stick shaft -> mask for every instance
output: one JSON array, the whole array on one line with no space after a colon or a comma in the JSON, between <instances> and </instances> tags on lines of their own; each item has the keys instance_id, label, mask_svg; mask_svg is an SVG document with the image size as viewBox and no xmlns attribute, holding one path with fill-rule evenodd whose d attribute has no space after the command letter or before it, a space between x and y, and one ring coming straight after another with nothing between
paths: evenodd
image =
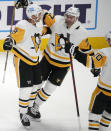
<instances>
[{"instance_id":1,"label":"stick shaft","mask_svg":"<svg viewBox=\"0 0 111 131\"><path fill-rule=\"evenodd\" d=\"M9 51L7 51L5 64L4 70L3 81L2 80L3 84L5 81L5 77L7 66L8 59L9 53ZM14 22L15 10L15 5L16 1L14 1L14 3L12 15L11 24L10 31L10 35L11 35L13 23Z\"/></svg>"}]
</instances>

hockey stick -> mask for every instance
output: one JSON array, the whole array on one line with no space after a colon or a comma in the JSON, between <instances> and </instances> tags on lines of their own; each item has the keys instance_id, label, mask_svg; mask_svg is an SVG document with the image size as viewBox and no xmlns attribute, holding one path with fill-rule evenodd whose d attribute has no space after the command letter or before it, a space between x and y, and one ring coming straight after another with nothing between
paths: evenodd
<instances>
[{"instance_id":1,"label":"hockey stick","mask_svg":"<svg viewBox=\"0 0 111 131\"><path fill-rule=\"evenodd\" d=\"M78 121L79 131L81 130L80 116L79 108L78 101L77 93L76 89L75 78L74 73L73 62L71 53L69 53L70 60L71 68L72 78L74 91L75 98L76 104L76 108ZM70 34L68 32L67 35L68 41L70 41Z\"/></svg>"},{"instance_id":2,"label":"hockey stick","mask_svg":"<svg viewBox=\"0 0 111 131\"><path fill-rule=\"evenodd\" d=\"M9 53L9 51L7 51L5 64L4 71L2 84L3 83L5 82L5 77L7 66L8 59ZM14 1L14 4L13 9L11 22L10 33L11 35L13 23L15 14L15 5L16 1Z\"/></svg>"},{"instance_id":3,"label":"hockey stick","mask_svg":"<svg viewBox=\"0 0 111 131\"><path fill-rule=\"evenodd\" d=\"M75 79L74 73L73 62L71 54L69 52L70 60L71 68L72 78L74 91L75 98L76 104L76 108L78 120L79 130L80 131L81 127L80 118L80 114L79 109L78 100L76 88Z\"/></svg>"}]
</instances>

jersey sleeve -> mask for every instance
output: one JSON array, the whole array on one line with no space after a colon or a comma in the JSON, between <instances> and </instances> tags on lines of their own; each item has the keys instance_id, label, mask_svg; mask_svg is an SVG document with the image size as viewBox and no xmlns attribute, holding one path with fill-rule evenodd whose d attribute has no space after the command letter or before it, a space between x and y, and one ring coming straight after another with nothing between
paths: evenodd
<instances>
[{"instance_id":1,"label":"jersey sleeve","mask_svg":"<svg viewBox=\"0 0 111 131\"><path fill-rule=\"evenodd\" d=\"M25 33L25 29L23 25L23 21L22 23L21 21L17 23L13 31L10 36L17 42L15 43L18 43L22 41L24 37Z\"/></svg>"},{"instance_id":2,"label":"jersey sleeve","mask_svg":"<svg viewBox=\"0 0 111 131\"><path fill-rule=\"evenodd\" d=\"M78 48L82 51L81 52L91 55L94 55L94 51L93 51L92 47L87 38L83 40L82 40L78 47L80 47Z\"/></svg>"},{"instance_id":3,"label":"jersey sleeve","mask_svg":"<svg viewBox=\"0 0 111 131\"><path fill-rule=\"evenodd\" d=\"M89 57L89 55L84 53L80 51L79 47L76 47L75 50L74 59L75 59L79 62L83 64L85 66L87 66L87 62Z\"/></svg>"},{"instance_id":4,"label":"jersey sleeve","mask_svg":"<svg viewBox=\"0 0 111 131\"><path fill-rule=\"evenodd\" d=\"M76 49L75 53L75 57L74 58L85 66L89 68L93 68L97 69L103 67L105 65L107 58L105 55L100 52L96 53L95 55L91 56L88 54L86 54L80 51L79 49L80 48Z\"/></svg>"},{"instance_id":5,"label":"jersey sleeve","mask_svg":"<svg viewBox=\"0 0 111 131\"><path fill-rule=\"evenodd\" d=\"M42 34L41 39L40 47L40 51L44 51L45 48L48 43L48 42L50 38L51 33L51 29L47 26L43 26Z\"/></svg>"},{"instance_id":6,"label":"jersey sleeve","mask_svg":"<svg viewBox=\"0 0 111 131\"><path fill-rule=\"evenodd\" d=\"M43 24L49 26L47 27L51 27L55 22L55 17L50 13L46 12L43 17Z\"/></svg>"},{"instance_id":7,"label":"jersey sleeve","mask_svg":"<svg viewBox=\"0 0 111 131\"><path fill-rule=\"evenodd\" d=\"M100 68L104 66L106 62L107 58L107 57L100 52L98 52L98 53L94 55L90 58L89 57L89 62L91 63L87 64L90 68L90 65L92 69L93 67L97 69L98 68Z\"/></svg>"}]
</instances>

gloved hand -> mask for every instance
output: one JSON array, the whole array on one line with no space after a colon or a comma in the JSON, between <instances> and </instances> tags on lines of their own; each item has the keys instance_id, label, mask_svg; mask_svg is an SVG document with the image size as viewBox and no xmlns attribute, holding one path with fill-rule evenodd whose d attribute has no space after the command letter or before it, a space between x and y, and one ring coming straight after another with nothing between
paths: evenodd
<instances>
[{"instance_id":1,"label":"gloved hand","mask_svg":"<svg viewBox=\"0 0 111 131\"><path fill-rule=\"evenodd\" d=\"M27 7L28 5L28 0L18 0L15 5L16 9L21 8Z\"/></svg>"},{"instance_id":2,"label":"gloved hand","mask_svg":"<svg viewBox=\"0 0 111 131\"><path fill-rule=\"evenodd\" d=\"M11 50L13 46L14 44L15 46L15 40L13 38L9 37L7 38L6 38L3 45L3 49L7 51Z\"/></svg>"},{"instance_id":3,"label":"gloved hand","mask_svg":"<svg viewBox=\"0 0 111 131\"><path fill-rule=\"evenodd\" d=\"M66 40L65 45L65 53L71 53L69 54L74 55L75 48L74 43L73 45L70 41L69 43L68 40Z\"/></svg>"},{"instance_id":4,"label":"gloved hand","mask_svg":"<svg viewBox=\"0 0 111 131\"><path fill-rule=\"evenodd\" d=\"M70 49L70 54L74 56L75 50L75 45L72 45Z\"/></svg>"},{"instance_id":5,"label":"gloved hand","mask_svg":"<svg viewBox=\"0 0 111 131\"><path fill-rule=\"evenodd\" d=\"M99 69L92 68L90 71L91 71L91 72L94 76L95 77L99 76L99 75L101 71L100 67Z\"/></svg>"}]
</instances>

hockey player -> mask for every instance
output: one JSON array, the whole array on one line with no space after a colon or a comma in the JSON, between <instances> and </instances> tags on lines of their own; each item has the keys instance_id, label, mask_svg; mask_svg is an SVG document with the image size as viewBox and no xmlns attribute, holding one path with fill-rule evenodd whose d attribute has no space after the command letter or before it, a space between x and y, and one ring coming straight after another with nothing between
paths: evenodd
<instances>
[{"instance_id":1,"label":"hockey player","mask_svg":"<svg viewBox=\"0 0 111 131\"><path fill-rule=\"evenodd\" d=\"M36 96L37 92L37 90L39 90L40 85L42 81L41 68L40 70L39 59L39 49L42 48L42 45L40 45L41 39L41 35L44 34L44 37L47 31L47 27L42 28L41 19L42 21L42 13L43 11L40 6L38 6L35 4L31 4L27 6L26 12L28 19L19 21L15 26L15 28L9 37L5 39L5 41L3 45L3 49L7 51L11 50L11 51L14 55L14 62L16 73L18 86L19 88L19 109L21 122L25 128L30 128L30 121L28 115L35 117L38 112L34 112L33 108L29 108L32 106ZM47 16L44 16L44 21L46 17ZM32 111L33 113L33 114L31 113Z\"/></svg>"},{"instance_id":2,"label":"hockey player","mask_svg":"<svg viewBox=\"0 0 111 131\"><path fill-rule=\"evenodd\" d=\"M54 24L51 24L50 27L52 32L51 37L44 51L44 55L40 63L42 70L43 81L46 81L45 86L41 89L36 98L36 100L33 108L38 112L40 116L39 108L42 104L48 100L48 99L57 88L57 87L61 85L70 67L69 49L70 47L72 48L71 50L75 49L72 47L77 46L79 46L79 49L85 53L93 54L93 52L90 45L89 44L87 38L87 31L82 27L80 22L78 20L80 13L78 8L70 7L66 12L64 16L55 16L55 20ZM54 19L52 16L52 20ZM69 41L70 39L70 43Z\"/></svg>"},{"instance_id":3,"label":"hockey player","mask_svg":"<svg viewBox=\"0 0 111 131\"><path fill-rule=\"evenodd\" d=\"M96 68L102 68L100 76L98 80L97 86L92 95L90 104L89 109L89 131L93 131L95 130L102 131L106 131L108 128L110 124L111 120L111 79L110 81L111 73L110 74L111 66L111 32L110 32L106 35L106 39L110 47L108 48L104 48L99 51L95 56L96 57L92 57L92 60L94 64L95 69Z\"/></svg>"},{"instance_id":4,"label":"hockey player","mask_svg":"<svg viewBox=\"0 0 111 131\"><path fill-rule=\"evenodd\" d=\"M105 36L108 43L110 47L106 48L104 48L98 51L95 55L91 56L84 54L77 50L75 52L75 57L78 61L82 63L86 66L91 68L98 69L102 68L100 75L98 79L97 87L96 88L93 93L90 101L89 110L89 131L106 131L108 128L110 124L111 120L111 78L111 71L110 73L111 67L111 32L110 32Z\"/></svg>"}]
</instances>

